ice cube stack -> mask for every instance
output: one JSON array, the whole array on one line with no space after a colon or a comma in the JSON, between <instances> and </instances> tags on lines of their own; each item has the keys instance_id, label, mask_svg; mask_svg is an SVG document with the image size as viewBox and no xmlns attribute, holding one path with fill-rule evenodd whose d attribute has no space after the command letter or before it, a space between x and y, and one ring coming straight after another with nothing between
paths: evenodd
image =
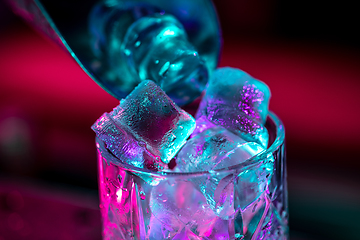
<instances>
[{"instance_id":1,"label":"ice cube stack","mask_svg":"<svg viewBox=\"0 0 360 240\"><path fill-rule=\"evenodd\" d=\"M141 168L145 168L153 170L166 170L171 159L175 157L177 165L176 170L190 172L205 171L227 167L238 164L265 150L268 143L268 133L264 125L268 112L270 93L269 88L262 82L253 78L246 73L238 69L227 67L215 70L210 80L205 94L196 115L196 123L193 117L179 107L166 95L164 91L151 80L142 81L112 112L103 114L92 127L98 138L104 142L109 150L122 162ZM186 141L190 135L191 139Z\"/></svg>"},{"instance_id":2,"label":"ice cube stack","mask_svg":"<svg viewBox=\"0 0 360 240\"><path fill-rule=\"evenodd\" d=\"M92 127L98 138L104 142L109 150L122 162L141 168L147 168L153 170L161 170L165 168L170 161L184 144L186 140L195 129L195 120L190 115L180 108L152 81L147 80L142 82L124 99L120 103L111 113L104 113Z\"/></svg>"},{"instance_id":3,"label":"ice cube stack","mask_svg":"<svg viewBox=\"0 0 360 240\"><path fill-rule=\"evenodd\" d=\"M122 163L153 171L190 173L195 172L206 172L210 173L182 182L156 181L136 173L145 183L156 187L152 190L148 201L151 217L148 222L149 236L155 239L162 234L165 239L189 239L181 235L188 236L196 235L217 239L230 233L222 232L230 219L246 224L259 209L264 207L266 200L263 196L269 176L272 172L272 156L268 157L266 162L259 163L258 167L235 174L224 172L212 174L213 170L225 169L244 162L266 151L268 143L268 133L264 125L267 117L270 92L267 86L241 70L227 67L216 69L209 81L207 89L196 115L196 120L173 102L154 82L147 80L139 84L133 92L124 99L120 103L112 112L103 114L92 127L99 139L104 142L108 150ZM174 158L177 166L169 170L169 163ZM245 233L247 229L238 231Z\"/></svg>"}]
</instances>

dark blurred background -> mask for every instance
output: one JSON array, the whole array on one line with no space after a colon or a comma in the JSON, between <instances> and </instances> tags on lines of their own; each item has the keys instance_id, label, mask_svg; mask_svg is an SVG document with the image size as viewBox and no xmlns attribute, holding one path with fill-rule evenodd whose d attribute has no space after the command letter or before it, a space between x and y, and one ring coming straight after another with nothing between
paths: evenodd
<instances>
[{"instance_id":1,"label":"dark blurred background","mask_svg":"<svg viewBox=\"0 0 360 240\"><path fill-rule=\"evenodd\" d=\"M360 16L354 1L335 2L331 1L241 0L215 1L223 32L224 45L220 66L230 66L240 68L268 84L272 92L270 107L284 122L286 130L290 223L291 239L359 239L358 232L360 209L360 163L359 159L360 113L360 38L359 33ZM89 128L103 112L112 110L118 103L87 76L69 55L45 37L41 36L15 14L0 0L0 240L33 239L101 239L100 215L98 210L95 135Z\"/></svg>"}]
</instances>

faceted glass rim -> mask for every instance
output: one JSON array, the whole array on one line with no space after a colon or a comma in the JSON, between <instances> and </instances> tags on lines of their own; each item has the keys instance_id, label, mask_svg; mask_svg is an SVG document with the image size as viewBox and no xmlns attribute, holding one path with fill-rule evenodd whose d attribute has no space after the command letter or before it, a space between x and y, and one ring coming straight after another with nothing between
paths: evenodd
<instances>
[{"instance_id":1,"label":"faceted glass rim","mask_svg":"<svg viewBox=\"0 0 360 240\"><path fill-rule=\"evenodd\" d=\"M244 162L229 167L213 170L208 171L188 172L179 172L161 171L157 171L141 168L136 167L122 162L116 157L107 150L103 142L97 138L97 141L102 149L106 151L101 151L101 156L105 157L106 160L114 164L120 168L133 173L137 175L146 176L156 179L171 178L189 178L198 177L206 175L216 175L226 173L232 173L236 172L239 173L259 164L262 160L267 160L269 155L271 155L280 148L283 143L284 145L285 135L285 129L283 123L274 113L270 111L268 117L268 119L272 120L275 126L276 137L273 142L267 150L261 153L250 158Z\"/></svg>"}]
</instances>

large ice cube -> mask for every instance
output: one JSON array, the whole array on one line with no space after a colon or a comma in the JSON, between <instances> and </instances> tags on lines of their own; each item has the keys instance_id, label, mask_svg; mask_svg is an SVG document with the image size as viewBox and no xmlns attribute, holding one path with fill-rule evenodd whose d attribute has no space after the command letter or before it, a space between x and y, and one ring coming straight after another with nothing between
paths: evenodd
<instances>
[{"instance_id":1,"label":"large ice cube","mask_svg":"<svg viewBox=\"0 0 360 240\"><path fill-rule=\"evenodd\" d=\"M229 174L225 172L221 173L211 171L230 167L239 164L265 151L265 150L260 144L253 142L247 142L231 132L221 127L217 126L203 131L189 140L180 151L177 156L177 162L176 171L185 172L190 172L209 171L210 173L201 178L191 180L196 187L203 193L206 198L207 202L218 216L226 220L234 215L236 209L245 207L253 201L265 190L267 174L271 172L271 158L265 162L259 162L255 168Z\"/></svg>"},{"instance_id":2,"label":"large ice cube","mask_svg":"<svg viewBox=\"0 0 360 240\"><path fill-rule=\"evenodd\" d=\"M268 141L268 133L266 129L263 125L266 121L270 95L270 90L266 84L256 79L239 69L225 67L216 70L209 81L209 84L196 116L197 119L204 116L213 124L220 125L239 135L243 138L249 141L253 141L261 144L266 148Z\"/></svg>"},{"instance_id":3,"label":"large ice cube","mask_svg":"<svg viewBox=\"0 0 360 240\"><path fill-rule=\"evenodd\" d=\"M147 149L153 154L160 157L163 163L167 163L172 159L185 142L188 137L195 128L195 121L190 115L180 108L152 81L147 80L140 83L125 99L121 100L120 104L111 114L116 123L121 126L137 140L144 143Z\"/></svg>"},{"instance_id":4,"label":"large ice cube","mask_svg":"<svg viewBox=\"0 0 360 240\"><path fill-rule=\"evenodd\" d=\"M195 121L191 116L181 109L152 81L148 80L143 82L125 99L121 101L119 106L114 109L110 114L106 113L101 116L92 127L101 141L103 141L111 152L123 162L130 164L137 167L157 170L163 169L166 165L182 146L185 142L187 137L191 134L195 127Z\"/></svg>"}]
</instances>

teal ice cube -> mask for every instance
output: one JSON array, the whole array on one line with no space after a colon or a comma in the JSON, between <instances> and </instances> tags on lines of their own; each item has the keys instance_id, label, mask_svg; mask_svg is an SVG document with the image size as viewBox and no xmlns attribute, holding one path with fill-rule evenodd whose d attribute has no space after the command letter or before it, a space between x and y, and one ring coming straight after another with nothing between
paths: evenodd
<instances>
[{"instance_id":1,"label":"teal ice cube","mask_svg":"<svg viewBox=\"0 0 360 240\"><path fill-rule=\"evenodd\" d=\"M147 150L153 154L160 157L162 162L167 163L172 159L183 145L195 128L195 121L193 117L177 106L165 93L161 88L152 81L147 80L140 83L125 99L121 100L120 104L111 114L116 123L121 126L135 138L140 143L144 144Z\"/></svg>"}]
</instances>

